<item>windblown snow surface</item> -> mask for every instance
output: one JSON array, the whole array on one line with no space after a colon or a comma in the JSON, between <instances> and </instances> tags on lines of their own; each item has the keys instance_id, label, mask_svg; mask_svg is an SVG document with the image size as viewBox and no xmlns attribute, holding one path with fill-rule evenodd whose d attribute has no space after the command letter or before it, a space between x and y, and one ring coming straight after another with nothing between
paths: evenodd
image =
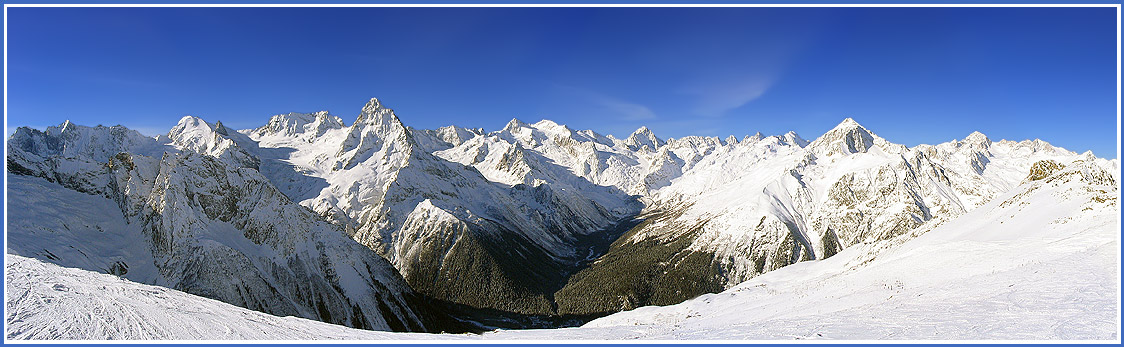
<instances>
[{"instance_id":1,"label":"windblown snow surface","mask_svg":"<svg viewBox=\"0 0 1124 347\"><path fill-rule=\"evenodd\" d=\"M1024 180L1020 185L958 218L917 229L892 240L854 245L827 259L801 262L759 276L720 293L704 295L677 305L641 308L604 317L577 328L542 330L494 331L479 335L457 335L373 332L291 317L277 317L161 287L139 284L111 275L63 267L9 253L6 263L6 339L258 339L279 340L302 339L485 339L552 340L680 339L767 340L777 339L1096 340L1119 340L1120 317L1119 236L1120 229L1118 180L1077 161L1042 178Z\"/></svg>"}]
</instances>

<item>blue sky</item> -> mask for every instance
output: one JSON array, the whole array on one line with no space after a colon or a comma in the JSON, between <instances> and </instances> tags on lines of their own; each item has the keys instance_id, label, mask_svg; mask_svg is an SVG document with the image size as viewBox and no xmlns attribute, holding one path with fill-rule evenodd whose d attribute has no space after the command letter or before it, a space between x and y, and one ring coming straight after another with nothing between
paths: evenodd
<instances>
[{"instance_id":1,"label":"blue sky","mask_svg":"<svg viewBox=\"0 0 1124 347\"><path fill-rule=\"evenodd\" d=\"M451 124L497 130L513 117L530 122L548 118L575 128L622 136L645 124L659 136L777 134L793 130L811 140L849 116L890 141L910 145L945 142L979 129L993 139L1040 139L1080 152L1091 149L1100 157L1116 158L1116 8L325 8L8 8L8 126L46 127L69 119L80 124L123 124L149 134L163 133L187 113L241 129L263 125L272 114L329 110L350 125L367 99L379 96L407 125L429 129Z\"/></svg>"}]
</instances>

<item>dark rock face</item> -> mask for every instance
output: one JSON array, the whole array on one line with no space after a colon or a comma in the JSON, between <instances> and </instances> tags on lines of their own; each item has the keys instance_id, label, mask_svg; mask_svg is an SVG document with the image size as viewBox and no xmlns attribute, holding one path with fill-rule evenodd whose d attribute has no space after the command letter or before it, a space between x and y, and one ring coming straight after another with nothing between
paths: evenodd
<instances>
[{"instance_id":1,"label":"dark rock face","mask_svg":"<svg viewBox=\"0 0 1124 347\"><path fill-rule=\"evenodd\" d=\"M664 216L651 216L615 241L604 256L599 257L591 266L574 274L555 295L559 314L606 314L648 305L666 305L678 303L702 294L720 291L725 281L723 272L711 253L691 251L687 249L698 230L688 230L665 239L649 238L634 243L629 240Z\"/></svg>"},{"instance_id":2,"label":"dark rock face","mask_svg":"<svg viewBox=\"0 0 1124 347\"><path fill-rule=\"evenodd\" d=\"M838 236L835 233L833 229L829 228L823 235L821 241L824 250L823 259L827 259L836 254L842 250L842 246L839 242Z\"/></svg>"}]
</instances>

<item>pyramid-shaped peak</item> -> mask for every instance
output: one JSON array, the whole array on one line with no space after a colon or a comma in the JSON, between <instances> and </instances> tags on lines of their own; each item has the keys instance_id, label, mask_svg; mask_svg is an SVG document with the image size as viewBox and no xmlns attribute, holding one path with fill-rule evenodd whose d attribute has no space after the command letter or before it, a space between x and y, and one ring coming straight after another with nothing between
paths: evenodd
<instances>
[{"instance_id":1,"label":"pyramid-shaped peak","mask_svg":"<svg viewBox=\"0 0 1124 347\"><path fill-rule=\"evenodd\" d=\"M781 137L788 143L796 145L800 147L806 147L810 142L800 136L794 131L790 131L785 134Z\"/></svg>"},{"instance_id":2,"label":"pyramid-shaped peak","mask_svg":"<svg viewBox=\"0 0 1124 347\"><path fill-rule=\"evenodd\" d=\"M839 129L846 129L861 128L866 129L851 117L847 117L832 130Z\"/></svg>"},{"instance_id":3,"label":"pyramid-shaped peak","mask_svg":"<svg viewBox=\"0 0 1124 347\"><path fill-rule=\"evenodd\" d=\"M223 125L221 121L216 121L215 125L214 126L214 131L219 134L224 135L229 135L229 132L227 128Z\"/></svg>"},{"instance_id":4,"label":"pyramid-shaped peak","mask_svg":"<svg viewBox=\"0 0 1124 347\"><path fill-rule=\"evenodd\" d=\"M845 134L858 133L867 134L861 136L873 136L875 137L871 131L860 124L851 117L846 118L836 126L832 129L828 131L825 135L830 134Z\"/></svg>"},{"instance_id":5,"label":"pyramid-shaped peak","mask_svg":"<svg viewBox=\"0 0 1124 347\"><path fill-rule=\"evenodd\" d=\"M965 139L966 141L977 140L988 140L988 137L984 134L978 131L973 131L972 133L968 135Z\"/></svg>"},{"instance_id":6,"label":"pyramid-shaped peak","mask_svg":"<svg viewBox=\"0 0 1124 347\"><path fill-rule=\"evenodd\" d=\"M652 151L665 144L665 142L654 135L650 129L645 126L641 126L628 137L625 140L626 145L635 150L647 145Z\"/></svg>"},{"instance_id":7,"label":"pyramid-shaped peak","mask_svg":"<svg viewBox=\"0 0 1124 347\"><path fill-rule=\"evenodd\" d=\"M819 155L843 154L858 153L864 153L877 145L886 145L882 148L891 152L899 152L902 146L889 146L888 142L872 133L853 119L848 117L831 130L827 132L808 145Z\"/></svg>"},{"instance_id":8,"label":"pyramid-shaped peak","mask_svg":"<svg viewBox=\"0 0 1124 347\"><path fill-rule=\"evenodd\" d=\"M978 131L974 131L966 137L963 141L965 143L971 145L981 146L986 148L990 146L991 140L987 136L982 133Z\"/></svg>"},{"instance_id":9,"label":"pyramid-shaped peak","mask_svg":"<svg viewBox=\"0 0 1124 347\"><path fill-rule=\"evenodd\" d=\"M522 121L517 118L512 118L505 126L503 130L510 130L523 127L527 127L529 125L528 124Z\"/></svg>"},{"instance_id":10,"label":"pyramid-shaped peak","mask_svg":"<svg viewBox=\"0 0 1124 347\"><path fill-rule=\"evenodd\" d=\"M1089 161L1093 161L1097 158L1091 150L1088 150L1084 152L1079 156L1081 160Z\"/></svg>"},{"instance_id":11,"label":"pyramid-shaped peak","mask_svg":"<svg viewBox=\"0 0 1124 347\"><path fill-rule=\"evenodd\" d=\"M652 140L659 140L649 128L645 126L641 126L641 127L634 131L628 138L644 138ZM661 140L657 142L662 142Z\"/></svg>"},{"instance_id":12,"label":"pyramid-shaped peak","mask_svg":"<svg viewBox=\"0 0 1124 347\"><path fill-rule=\"evenodd\" d=\"M366 104L363 109L364 112L373 112L384 108L381 102L378 98L371 98Z\"/></svg>"},{"instance_id":13,"label":"pyramid-shaped peak","mask_svg":"<svg viewBox=\"0 0 1124 347\"><path fill-rule=\"evenodd\" d=\"M347 129L347 133L336 154L337 158L334 170L349 169L361 164L374 157L376 153L380 153L380 158L386 159L388 155L395 155L395 165L405 165L417 144L411 136L410 131L394 113L392 109L386 107L376 98L372 98L365 106L354 124ZM317 133L323 133L321 129L317 129Z\"/></svg>"},{"instance_id":14,"label":"pyramid-shaped peak","mask_svg":"<svg viewBox=\"0 0 1124 347\"><path fill-rule=\"evenodd\" d=\"M393 110L384 106L378 98L371 98L363 108L354 125L358 125L362 124L371 125L379 127L390 126L402 126L401 122L395 114Z\"/></svg>"}]
</instances>

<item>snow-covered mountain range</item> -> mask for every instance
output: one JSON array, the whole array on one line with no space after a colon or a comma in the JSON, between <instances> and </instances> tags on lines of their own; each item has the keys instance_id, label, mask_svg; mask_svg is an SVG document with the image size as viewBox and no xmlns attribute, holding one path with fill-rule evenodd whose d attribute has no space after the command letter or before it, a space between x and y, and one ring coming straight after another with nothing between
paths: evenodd
<instances>
[{"instance_id":1,"label":"snow-covered mountain range","mask_svg":"<svg viewBox=\"0 0 1124 347\"><path fill-rule=\"evenodd\" d=\"M716 294L707 294L676 305L640 308L599 319L579 328L532 330L497 330L478 335L390 333L355 329L291 317L277 317L156 286L148 286L91 271L65 268L35 259L8 254L5 281L11 298L6 303L9 339L173 339L177 340L292 339L406 340L419 339L613 340L617 339L768 340L812 339L1001 340L1119 340L1119 296L1119 250L1119 190L1114 180L1089 162L1077 161L1065 166L1043 165L1036 175L965 215L941 225L930 224L884 241L848 247L827 260L804 262L773 271Z\"/></svg>"},{"instance_id":2,"label":"snow-covered mountain range","mask_svg":"<svg viewBox=\"0 0 1124 347\"><path fill-rule=\"evenodd\" d=\"M131 281L167 287L272 314L380 330L438 331L450 327L442 303L517 314L596 316L649 305L672 305L703 294L740 288L756 277L806 260L822 260L846 253L851 265L882 262L883 249L972 216L1017 192L1067 176L1065 192L1100 189L1103 204L1081 205L1099 213L1118 214L1119 161L1071 152L1042 141L993 141L977 131L960 140L909 148L886 140L849 118L811 142L792 132L775 136L659 138L644 126L623 140L545 120L531 124L515 119L496 132L450 126L434 130L411 129L377 99L371 99L351 125L326 112L275 115L259 128L236 131L189 115L164 135L150 138L123 127L88 127L67 123L40 131L22 127L8 139L9 254L123 277ZM1056 193L1064 199L1086 199L1079 193ZM1023 200L1020 204L1043 205L1045 200Z\"/></svg>"}]
</instances>

